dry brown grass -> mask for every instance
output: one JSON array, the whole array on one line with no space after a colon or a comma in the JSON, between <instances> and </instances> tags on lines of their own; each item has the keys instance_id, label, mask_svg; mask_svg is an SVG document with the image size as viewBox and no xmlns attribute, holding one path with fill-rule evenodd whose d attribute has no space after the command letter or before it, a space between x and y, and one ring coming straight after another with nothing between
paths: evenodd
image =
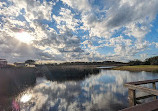
<instances>
[{"instance_id":1,"label":"dry brown grass","mask_svg":"<svg viewBox=\"0 0 158 111\"><path fill-rule=\"evenodd\" d=\"M112 68L115 70L122 70L135 71L141 71L154 72L158 72L158 65L138 65L134 66L124 66Z\"/></svg>"},{"instance_id":2,"label":"dry brown grass","mask_svg":"<svg viewBox=\"0 0 158 111\"><path fill-rule=\"evenodd\" d=\"M60 81L67 80L80 80L86 78L84 77L91 74L95 74L99 73L99 69L98 69L94 66L78 65L69 65L65 66L42 66L37 68L37 69L42 75L47 77L47 79L52 80Z\"/></svg>"}]
</instances>

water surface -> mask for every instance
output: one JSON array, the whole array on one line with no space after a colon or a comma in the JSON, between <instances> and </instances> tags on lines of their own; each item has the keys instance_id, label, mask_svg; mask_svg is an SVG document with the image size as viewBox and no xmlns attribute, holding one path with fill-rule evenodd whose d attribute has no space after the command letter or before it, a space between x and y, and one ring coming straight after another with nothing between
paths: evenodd
<instances>
[{"instance_id":1,"label":"water surface","mask_svg":"<svg viewBox=\"0 0 158 111\"><path fill-rule=\"evenodd\" d=\"M127 98L128 94L127 90L128 89L123 86L124 83L129 82L141 80L153 79L157 79L158 77L158 73L142 72L131 72L127 71L109 70L101 70L99 74L86 77L84 80L72 81L65 81L59 82L55 81L51 81L41 77L42 78L37 78L35 86L30 88L23 92L17 97L15 99L16 103L19 104L20 109L23 111L77 111L116 111L123 108L128 107L128 102Z\"/></svg>"}]
</instances>

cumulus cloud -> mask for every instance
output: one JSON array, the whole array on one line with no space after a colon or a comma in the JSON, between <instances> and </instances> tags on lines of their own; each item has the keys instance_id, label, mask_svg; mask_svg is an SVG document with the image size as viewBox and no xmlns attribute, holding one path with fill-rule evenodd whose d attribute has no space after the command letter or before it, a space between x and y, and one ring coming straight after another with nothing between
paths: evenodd
<instances>
[{"instance_id":1,"label":"cumulus cloud","mask_svg":"<svg viewBox=\"0 0 158 111\"><path fill-rule=\"evenodd\" d=\"M67 28L72 30L75 31L76 31L76 30L79 25L80 20L79 22L79 20L74 18L74 16L76 15L72 14L71 10L63 8L62 9L61 7L60 12L58 16L54 15L53 16L54 19L57 23L57 27L61 32L62 33L63 31L64 33Z\"/></svg>"},{"instance_id":2,"label":"cumulus cloud","mask_svg":"<svg viewBox=\"0 0 158 111\"><path fill-rule=\"evenodd\" d=\"M88 0L74 0L76 1L72 0L62 0L64 3L71 7L81 11L87 11L91 10L91 8L90 4Z\"/></svg>"},{"instance_id":3,"label":"cumulus cloud","mask_svg":"<svg viewBox=\"0 0 158 111\"><path fill-rule=\"evenodd\" d=\"M34 44L30 45L23 43L17 40L15 36L16 33L20 32L21 29L29 33L36 39L40 38L41 37L37 34L41 34L40 30L41 26L37 24L34 20L39 19L50 19L49 14L51 8L48 7L47 10L44 9L47 5L45 1L43 4L41 4L35 1L19 1L15 0L13 1L7 1L2 3L6 4L0 11L0 15L2 16L1 23L2 23L0 31L1 33L1 40L4 41L1 45L1 56L4 57L8 55L7 59L9 59L12 61L15 59L20 58L20 61L30 58L43 59L46 57L47 58L53 58L51 57L53 56L48 53L44 53L44 51L34 46ZM34 28L38 26L39 28L40 29L36 28ZM38 8L40 10L38 10L34 8ZM22 9L23 11L24 14L22 14ZM37 32L39 31L40 33ZM10 58L9 56L10 54Z\"/></svg>"},{"instance_id":4,"label":"cumulus cloud","mask_svg":"<svg viewBox=\"0 0 158 111\"><path fill-rule=\"evenodd\" d=\"M148 49L151 45L145 38L147 34L151 32L152 22L156 17L158 10L157 6L158 2L154 0L148 1L136 0L132 1L122 0L101 0L96 2L96 0L58 0L54 1L26 0L21 1L17 0L9 0L7 1L0 2L0 30L2 34L1 41L2 52L6 52L5 44L3 39L8 37L13 39L13 43L17 38L14 36L21 31L27 32L33 39L32 43L28 45L29 44L22 45L23 43L19 47L32 47L29 49L33 52L27 54L30 58L34 57L38 57L38 59L57 60L61 59L62 61L79 60L104 60L105 58L109 59L108 54L103 54L98 50L101 48L110 47L114 48L112 52L106 52L111 54L112 58L117 58L119 62L123 58L127 58L127 60L134 57L137 53ZM19 52L12 50L13 59L20 55L25 55L25 52L19 48ZM9 44L7 49L14 49ZM6 53L0 56L5 57ZM8 55L7 59L11 59ZM155 41L155 47L157 44ZM131 52L129 56L129 52Z\"/></svg>"},{"instance_id":5,"label":"cumulus cloud","mask_svg":"<svg viewBox=\"0 0 158 111\"><path fill-rule=\"evenodd\" d=\"M156 48L158 48L158 43L156 42L151 43L154 45L155 45Z\"/></svg>"},{"instance_id":6,"label":"cumulus cloud","mask_svg":"<svg viewBox=\"0 0 158 111\"><path fill-rule=\"evenodd\" d=\"M134 56L137 52L143 51L143 49L147 48L147 42L143 40L147 33L149 33L152 26L150 23L151 23L151 21L155 19L157 12L157 6L156 8L157 3L155 0L151 1L148 5L148 1L136 1L138 0L132 1L119 0L113 1L108 0L106 1L99 1L98 4L93 5L95 1L96 0L92 1L86 2L88 9L83 10L82 11L80 7L74 7L76 3L77 4L85 4L84 2L80 1L80 3L69 0L69 2L62 1L67 4L71 7L77 9L81 12L81 21L83 24L83 26L81 26L81 29L90 31L89 32L89 36L92 37L96 37L94 36L101 37L102 37L108 40L105 41L112 42L112 39L108 39L115 34L115 31L120 29L121 28L125 28L125 29L122 33L129 36L129 37L133 37L137 39L138 40L128 43L131 45L135 45L131 48L123 44L125 43L120 38L120 43L124 43L122 44L117 44L119 43L113 44L116 48L114 50L116 55L126 55L132 50L134 50L132 54L130 54ZM94 48L97 49L99 46L96 47L92 46L92 43L86 40L83 44L87 43ZM103 8L101 8L102 4L104 4ZM124 51L127 54L123 54ZM113 38L116 39L118 38Z\"/></svg>"},{"instance_id":7,"label":"cumulus cloud","mask_svg":"<svg viewBox=\"0 0 158 111\"><path fill-rule=\"evenodd\" d=\"M34 59L43 59L41 58L45 59L52 58L52 55L48 54L50 53L45 53L41 50L30 45L23 43L20 42L16 39L12 37L5 35L4 32L0 32L1 35L5 37L3 38L2 36L0 40L1 40L0 51L1 49L1 57L5 58L7 57L9 61L15 62L12 60L16 59L18 61L22 61L24 60L33 58Z\"/></svg>"},{"instance_id":8,"label":"cumulus cloud","mask_svg":"<svg viewBox=\"0 0 158 111\"><path fill-rule=\"evenodd\" d=\"M80 40L69 31L69 29L73 29L68 25L70 21L67 21L67 23L62 34L57 34L55 30L47 25L43 25L40 20L46 20L50 21L51 19L51 15L52 3L47 3L45 0L42 4L38 1L21 1L19 2L15 0L11 2L13 3L13 5L6 7L2 9L0 14L4 16L3 18L2 16L2 30L1 28L2 38L0 39L6 39L7 43L4 43L2 40L3 44L8 44L8 49L13 51L9 52L18 55L22 55L19 57L23 57L23 59L30 58L43 59L64 60L65 60L64 56L62 55L66 55L69 52L82 52L79 45L80 44ZM18 42L17 41L14 35L22 29L30 33L34 38L33 44L29 45L22 43L17 46L19 53L14 50L12 50L13 48L14 47L9 45L14 44L14 41ZM6 36L8 36L13 40L11 41L7 40ZM21 20L16 19L19 17L16 16L21 16L23 20ZM66 14L62 12L65 10L64 9L60 9L62 10L60 14ZM4 47L2 51L3 52L8 50ZM20 14L22 9L24 14ZM22 50L25 49L28 47L30 48L27 50ZM4 55L3 53L3 57L5 57L5 54L10 54L5 53ZM65 54L61 54L62 52L66 52ZM70 20L73 18L71 16ZM16 58L16 56L11 57ZM3 47L2 43L1 46ZM30 52L27 54L25 53ZM1 52L1 57L2 55L2 53ZM8 10L13 10L11 11L10 11ZM70 12L66 11L68 12L67 14ZM7 13L5 12L10 12L8 13ZM61 27L60 30L62 30ZM33 54L33 55L30 54L34 53Z\"/></svg>"}]
</instances>

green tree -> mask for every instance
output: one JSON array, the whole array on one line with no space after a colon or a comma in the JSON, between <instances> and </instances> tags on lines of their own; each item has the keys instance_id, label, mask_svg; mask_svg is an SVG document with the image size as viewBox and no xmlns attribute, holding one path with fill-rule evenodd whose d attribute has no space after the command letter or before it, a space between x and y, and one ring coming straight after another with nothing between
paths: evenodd
<instances>
[{"instance_id":1,"label":"green tree","mask_svg":"<svg viewBox=\"0 0 158 111\"><path fill-rule=\"evenodd\" d=\"M135 60L127 62L130 63L128 64L132 66L133 65L142 65L143 64L142 61L138 60Z\"/></svg>"},{"instance_id":2,"label":"green tree","mask_svg":"<svg viewBox=\"0 0 158 111\"><path fill-rule=\"evenodd\" d=\"M28 65L35 64L35 60L26 60L25 63L30 64Z\"/></svg>"},{"instance_id":3,"label":"green tree","mask_svg":"<svg viewBox=\"0 0 158 111\"><path fill-rule=\"evenodd\" d=\"M158 65L158 56L154 56L156 57L147 58L145 61L145 64L148 65Z\"/></svg>"}]
</instances>

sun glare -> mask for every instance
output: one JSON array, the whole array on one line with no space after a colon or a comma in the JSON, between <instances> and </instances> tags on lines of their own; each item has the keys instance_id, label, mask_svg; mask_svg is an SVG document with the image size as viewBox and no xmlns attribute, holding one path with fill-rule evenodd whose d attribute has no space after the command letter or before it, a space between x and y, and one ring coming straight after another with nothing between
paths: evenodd
<instances>
[{"instance_id":1,"label":"sun glare","mask_svg":"<svg viewBox=\"0 0 158 111\"><path fill-rule=\"evenodd\" d=\"M17 34L16 32L15 38L24 43L30 44L34 39L33 38L29 33L25 32L18 32Z\"/></svg>"},{"instance_id":2,"label":"sun glare","mask_svg":"<svg viewBox=\"0 0 158 111\"><path fill-rule=\"evenodd\" d=\"M29 101L32 97L32 95L30 94L26 94L22 96L20 100L21 102L25 103Z\"/></svg>"}]
</instances>

